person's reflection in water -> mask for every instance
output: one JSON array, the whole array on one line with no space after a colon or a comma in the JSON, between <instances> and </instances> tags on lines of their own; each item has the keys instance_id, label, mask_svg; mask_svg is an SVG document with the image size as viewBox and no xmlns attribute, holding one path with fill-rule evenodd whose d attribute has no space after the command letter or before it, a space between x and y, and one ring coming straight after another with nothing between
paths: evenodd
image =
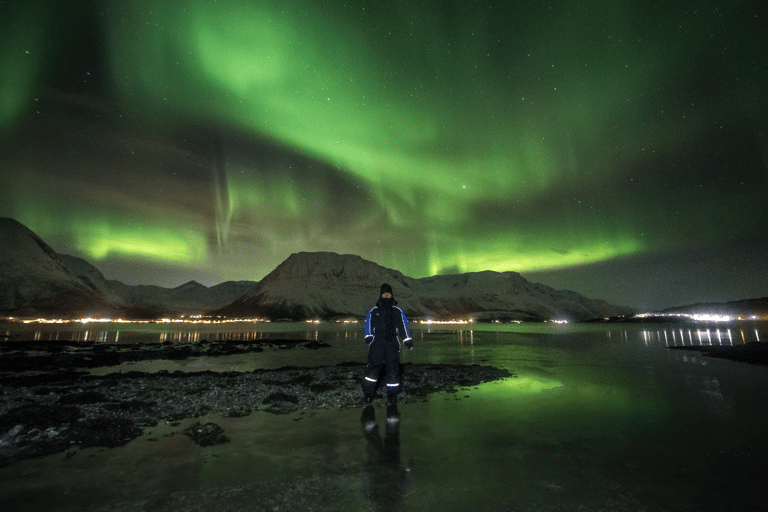
<instances>
[{"instance_id":1,"label":"person's reflection in water","mask_svg":"<svg viewBox=\"0 0 768 512\"><path fill-rule=\"evenodd\" d=\"M368 484L367 497L376 511L394 511L399 510L409 486L409 470L401 464L400 457L399 423L400 417L397 404L388 404L387 409L387 415L384 439L382 440L375 418L375 411L373 406L369 405L364 408L361 418L364 434L366 440Z\"/></svg>"}]
</instances>

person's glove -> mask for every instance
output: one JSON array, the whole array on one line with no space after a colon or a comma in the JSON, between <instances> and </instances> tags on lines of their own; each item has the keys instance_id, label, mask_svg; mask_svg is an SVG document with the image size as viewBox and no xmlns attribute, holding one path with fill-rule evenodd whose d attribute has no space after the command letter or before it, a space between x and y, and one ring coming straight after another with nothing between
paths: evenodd
<instances>
[{"instance_id":1,"label":"person's glove","mask_svg":"<svg viewBox=\"0 0 768 512\"><path fill-rule=\"evenodd\" d=\"M404 345L408 347L411 350L413 350L414 345L412 339L408 339L404 341Z\"/></svg>"},{"instance_id":2,"label":"person's glove","mask_svg":"<svg viewBox=\"0 0 768 512\"><path fill-rule=\"evenodd\" d=\"M370 335L364 337L364 340L367 345L370 346L374 338L374 336Z\"/></svg>"}]
</instances>

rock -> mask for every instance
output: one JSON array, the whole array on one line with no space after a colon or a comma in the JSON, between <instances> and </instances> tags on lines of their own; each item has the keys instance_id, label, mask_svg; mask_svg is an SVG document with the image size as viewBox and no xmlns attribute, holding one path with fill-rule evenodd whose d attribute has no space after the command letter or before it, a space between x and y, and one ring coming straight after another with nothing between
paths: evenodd
<instances>
[{"instance_id":1,"label":"rock","mask_svg":"<svg viewBox=\"0 0 768 512\"><path fill-rule=\"evenodd\" d=\"M275 414L289 414L297 410L296 404L299 402L299 398L293 395L289 395L281 392L272 392L261 403L267 405L266 411Z\"/></svg>"},{"instance_id":2,"label":"rock","mask_svg":"<svg viewBox=\"0 0 768 512\"><path fill-rule=\"evenodd\" d=\"M88 392L83 392L68 394L60 397L58 403L61 404L73 404L80 405L107 402L108 400L103 394L95 391L86 391Z\"/></svg>"},{"instance_id":3,"label":"rock","mask_svg":"<svg viewBox=\"0 0 768 512\"><path fill-rule=\"evenodd\" d=\"M231 441L227 436L223 435L224 429L214 423L210 423L201 424L200 422L196 422L181 433L188 436L198 445L204 447L227 443Z\"/></svg>"},{"instance_id":4,"label":"rock","mask_svg":"<svg viewBox=\"0 0 768 512\"><path fill-rule=\"evenodd\" d=\"M137 426L134 421L125 418L103 417L98 418L83 420L73 425L72 437L76 439L76 443L82 447L107 447L111 448L124 445L125 444L142 434L142 429Z\"/></svg>"},{"instance_id":5,"label":"rock","mask_svg":"<svg viewBox=\"0 0 768 512\"><path fill-rule=\"evenodd\" d=\"M244 406L237 406L239 407L234 407L230 409L223 413L223 416L228 417L244 417L250 415L252 411L250 407Z\"/></svg>"},{"instance_id":6,"label":"rock","mask_svg":"<svg viewBox=\"0 0 768 512\"><path fill-rule=\"evenodd\" d=\"M270 404L282 402L289 402L295 404L299 401L298 397L280 392L270 393L262 402L264 404Z\"/></svg>"},{"instance_id":7,"label":"rock","mask_svg":"<svg viewBox=\"0 0 768 512\"><path fill-rule=\"evenodd\" d=\"M81 413L78 408L70 405L58 406L60 405L46 405L30 404L13 408L4 414L0 416L0 432L20 424L25 426L25 430L38 429L43 429L64 424L68 424L76 420L81 417Z\"/></svg>"}]
</instances>

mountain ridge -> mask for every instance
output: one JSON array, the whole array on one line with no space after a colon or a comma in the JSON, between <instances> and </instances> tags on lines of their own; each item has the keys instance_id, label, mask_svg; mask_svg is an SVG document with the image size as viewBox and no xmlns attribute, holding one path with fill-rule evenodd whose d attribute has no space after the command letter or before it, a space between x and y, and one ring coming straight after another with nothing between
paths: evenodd
<instances>
[{"instance_id":1,"label":"mountain ridge","mask_svg":"<svg viewBox=\"0 0 768 512\"><path fill-rule=\"evenodd\" d=\"M107 280L97 268L82 258L58 253L31 230L14 219L0 217L0 313L19 317L72 318L85 317L126 317L136 319L158 318L167 315L201 313L228 304L252 286L254 281L230 281L208 288L192 280L173 289L150 285L127 285L115 280Z\"/></svg>"},{"instance_id":2,"label":"mountain ridge","mask_svg":"<svg viewBox=\"0 0 768 512\"><path fill-rule=\"evenodd\" d=\"M12 219L0 218L0 311L16 311L22 314L28 314L37 312L54 313L72 307L76 308L87 304L94 310L111 313L118 309L116 305L111 303L97 288L94 284L77 276L64 259L39 237L25 226Z\"/></svg>"},{"instance_id":3,"label":"mountain ridge","mask_svg":"<svg viewBox=\"0 0 768 512\"><path fill-rule=\"evenodd\" d=\"M489 271L418 278L411 278L399 271L381 266L356 255L321 252L315 253L294 253L244 295L231 304L212 313L221 316L259 316L292 320L347 317L360 317L376 302L380 285L385 281L394 287L396 300L409 317L426 318L460 318L484 321L540 321L558 318L577 320L631 314L632 310L596 299L590 299L571 291L558 291L543 285L529 282L516 272L497 272Z\"/></svg>"},{"instance_id":4,"label":"mountain ridge","mask_svg":"<svg viewBox=\"0 0 768 512\"><path fill-rule=\"evenodd\" d=\"M572 291L558 290L528 281L516 272L481 272L412 278L397 270L381 266L358 255L327 252L301 252L292 254L260 281L228 281L209 288L193 280L171 289L152 285L127 285L119 281L106 279L97 268L82 258L58 254L31 230L12 219L0 219L0 311L18 316L94 317L98 315L143 318L185 314L206 314L236 318L263 318L296 320L346 318L361 318L376 301L380 285L386 282L394 287L396 299L409 317L442 319L457 318L485 321L541 321L554 319L585 320L592 318L633 314L632 310L597 299L590 299Z\"/></svg>"},{"instance_id":5,"label":"mountain ridge","mask_svg":"<svg viewBox=\"0 0 768 512\"><path fill-rule=\"evenodd\" d=\"M768 318L768 297L761 297L722 302L714 302L698 303L670 308L665 309L659 312L665 314L717 314L733 316L756 316L762 318Z\"/></svg>"}]
</instances>

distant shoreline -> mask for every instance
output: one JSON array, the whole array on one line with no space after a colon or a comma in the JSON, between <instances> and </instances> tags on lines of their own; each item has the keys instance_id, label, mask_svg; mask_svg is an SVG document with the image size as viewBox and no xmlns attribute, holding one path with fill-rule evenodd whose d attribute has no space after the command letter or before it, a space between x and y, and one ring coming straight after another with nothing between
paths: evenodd
<instances>
[{"instance_id":1,"label":"distant shoreline","mask_svg":"<svg viewBox=\"0 0 768 512\"><path fill-rule=\"evenodd\" d=\"M696 351L710 357L725 359L740 362L744 362L757 365L768 365L768 343L761 341L753 341L742 344L733 345L687 346L669 346L668 349L675 350L683 350Z\"/></svg>"}]
</instances>

